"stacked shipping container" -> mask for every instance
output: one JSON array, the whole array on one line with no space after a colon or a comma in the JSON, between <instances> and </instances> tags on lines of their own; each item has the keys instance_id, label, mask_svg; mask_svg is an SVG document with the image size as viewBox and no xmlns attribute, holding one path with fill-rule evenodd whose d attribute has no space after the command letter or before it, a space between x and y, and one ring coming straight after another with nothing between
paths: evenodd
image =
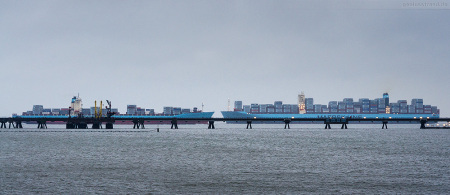
<instances>
[{"instance_id":1,"label":"stacked shipping container","mask_svg":"<svg viewBox=\"0 0 450 195\"><path fill-rule=\"evenodd\" d=\"M395 103L390 103L388 94L384 92L383 97L371 100L367 98L361 98L356 102L351 98L344 98L343 101L330 101L328 105L314 104L314 98L305 98L305 106L307 114L320 114L324 113L337 114L381 114L385 113L398 114L405 114L409 113L414 114L418 113L435 114L439 114L439 109L435 106L427 105L423 105L423 99L412 99L411 105L408 105L406 100L399 100ZM265 104L257 105L259 104L244 105L243 109L239 108L242 106L242 101L235 101L235 111L241 110L248 113L272 114L277 113L298 113L298 104L283 104L282 101L275 101L274 104Z\"/></svg>"}]
</instances>

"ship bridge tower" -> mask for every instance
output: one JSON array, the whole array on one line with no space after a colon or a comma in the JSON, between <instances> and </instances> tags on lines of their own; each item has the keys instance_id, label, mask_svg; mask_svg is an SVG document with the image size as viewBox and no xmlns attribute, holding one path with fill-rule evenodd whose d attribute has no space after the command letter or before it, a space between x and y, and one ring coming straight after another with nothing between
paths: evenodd
<instances>
[{"instance_id":1,"label":"ship bridge tower","mask_svg":"<svg viewBox=\"0 0 450 195\"><path fill-rule=\"evenodd\" d=\"M78 96L74 96L72 99L71 104L71 108L72 108L70 112L71 115L76 115L80 113L82 113L82 100L79 96L78 94Z\"/></svg>"},{"instance_id":2,"label":"ship bridge tower","mask_svg":"<svg viewBox=\"0 0 450 195\"><path fill-rule=\"evenodd\" d=\"M304 114L306 113L305 108L305 95L303 91L302 90L301 94L298 95L298 102L299 112L300 114Z\"/></svg>"},{"instance_id":3,"label":"ship bridge tower","mask_svg":"<svg viewBox=\"0 0 450 195\"><path fill-rule=\"evenodd\" d=\"M389 95L386 91L386 93L383 93L383 98L385 103L386 113L388 114L392 113L391 112L389 101Z\"/></svg>"}]
</instances>

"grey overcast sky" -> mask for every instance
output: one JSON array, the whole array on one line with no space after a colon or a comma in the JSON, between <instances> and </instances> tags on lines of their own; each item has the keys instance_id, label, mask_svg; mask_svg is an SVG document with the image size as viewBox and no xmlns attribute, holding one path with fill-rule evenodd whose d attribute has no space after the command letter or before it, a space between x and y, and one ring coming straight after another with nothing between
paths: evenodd
<instances>
[{"instance_id":1,"label":"grey overcast sky","mask_svg":"<svg viewBox=\"0 0 450 195\"><path fill-rule=\"evenodd\" d=\"M310 1L218 0L154 1L142 0L120 1L102 0L90 1L0 0L0 58L1 74L0 117L29 110L36 104L49 108L69 107L72 96L79 93L85 107L93 106L95 100L111 100L114 106L124 113L128 103L162 112L162 106L177 106L185 108L200 107L204 103L206 112L227 110L228 101L242 100L244 104L257 103L272 103L277 100L292 104L297 102L297 94L302 91L317 104L326 104L330 101L351 97L355 99L381 97L383 92L390 92L391 102L402 99L423 98L425 103L438 106L441 110L441 116L450 116L450 55L450 1L425 1L426 4L413 4L420 1Z\"/></svg>"}]
</instances>

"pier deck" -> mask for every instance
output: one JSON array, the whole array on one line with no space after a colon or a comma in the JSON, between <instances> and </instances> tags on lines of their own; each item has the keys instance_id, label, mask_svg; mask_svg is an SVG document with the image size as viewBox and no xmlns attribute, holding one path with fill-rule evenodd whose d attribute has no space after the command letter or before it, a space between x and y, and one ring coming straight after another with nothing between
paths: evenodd
<instances>
[{"instance_id":1,"label":"pier deck","mask_svg":"<svg viewBox=\"0 0 450 195\"><path fill-rule=\"evenodd\" d=\"M255 118L257 117L249 118L190 118L168 117L156 117L134 116L116 118L114 117L103 117L99 118L87 117L50 116L44 116L22 117L18 116L16 117L0 118L0 128L22 128L22 123L32 121L37 123L39 128L47 128L47 122L56 122L54 121L66 122L66 129L83 129L88 128L88 124L92 124L92 129L97 129L102 128L102 124L105 123L107 129L112 129L115 121L130 121L134 124L133 128L145 128L144 123L152 121L158 121L165 122L170 121L172 128L178 129L178 123L181 121L193 121L202 122L200 121L208 122L208 129L215 129L214 122L220 121L225 122L229 121L244 122L247 124L247 129L252 128L252 123L258 121L269 121L280 122L285 124L284 128L290 128L290 123L295 121L300 122L312 122L325 124L325 129L331 128L330 124L342 124L341 129L347 129L349 122L372 123L383 123L382 129L387 128L387 124L391 122L407 122L404 124L413 123L420 124L421 129L429 128L425 125L429 122L450 122L450 118L379 118L375 119L355 118Z\"/></svg>"}]
</instances>

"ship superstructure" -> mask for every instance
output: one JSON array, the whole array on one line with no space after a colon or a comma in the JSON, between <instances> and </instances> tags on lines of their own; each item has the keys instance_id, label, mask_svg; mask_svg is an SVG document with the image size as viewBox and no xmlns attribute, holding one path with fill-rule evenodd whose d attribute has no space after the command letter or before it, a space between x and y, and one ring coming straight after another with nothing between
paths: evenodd
<instances>
[{"instance_id":1,"label":"ship superstructure","mask_svg":"<svg viewBox=\"0 0 450 195\"><path fill-rule=\"evenodd\" d=\"M299 114L304 114L306 113L305 106L305 96L304 92L300 92L302 93L298 95L298 102L299 110Z\"/></svg>"},{"instance_id":2,"label":"ship superstructure","mask_svg":"<svg viewBox=\"0 0 450 195\"><path fill-rule=\"evenodd\" d=\"M78 96L74 96L71 101L70 112L71 115L77 115L81 113L82 113L82 100L79 96L78 94Z\"/></svg>"}]
</instances>

